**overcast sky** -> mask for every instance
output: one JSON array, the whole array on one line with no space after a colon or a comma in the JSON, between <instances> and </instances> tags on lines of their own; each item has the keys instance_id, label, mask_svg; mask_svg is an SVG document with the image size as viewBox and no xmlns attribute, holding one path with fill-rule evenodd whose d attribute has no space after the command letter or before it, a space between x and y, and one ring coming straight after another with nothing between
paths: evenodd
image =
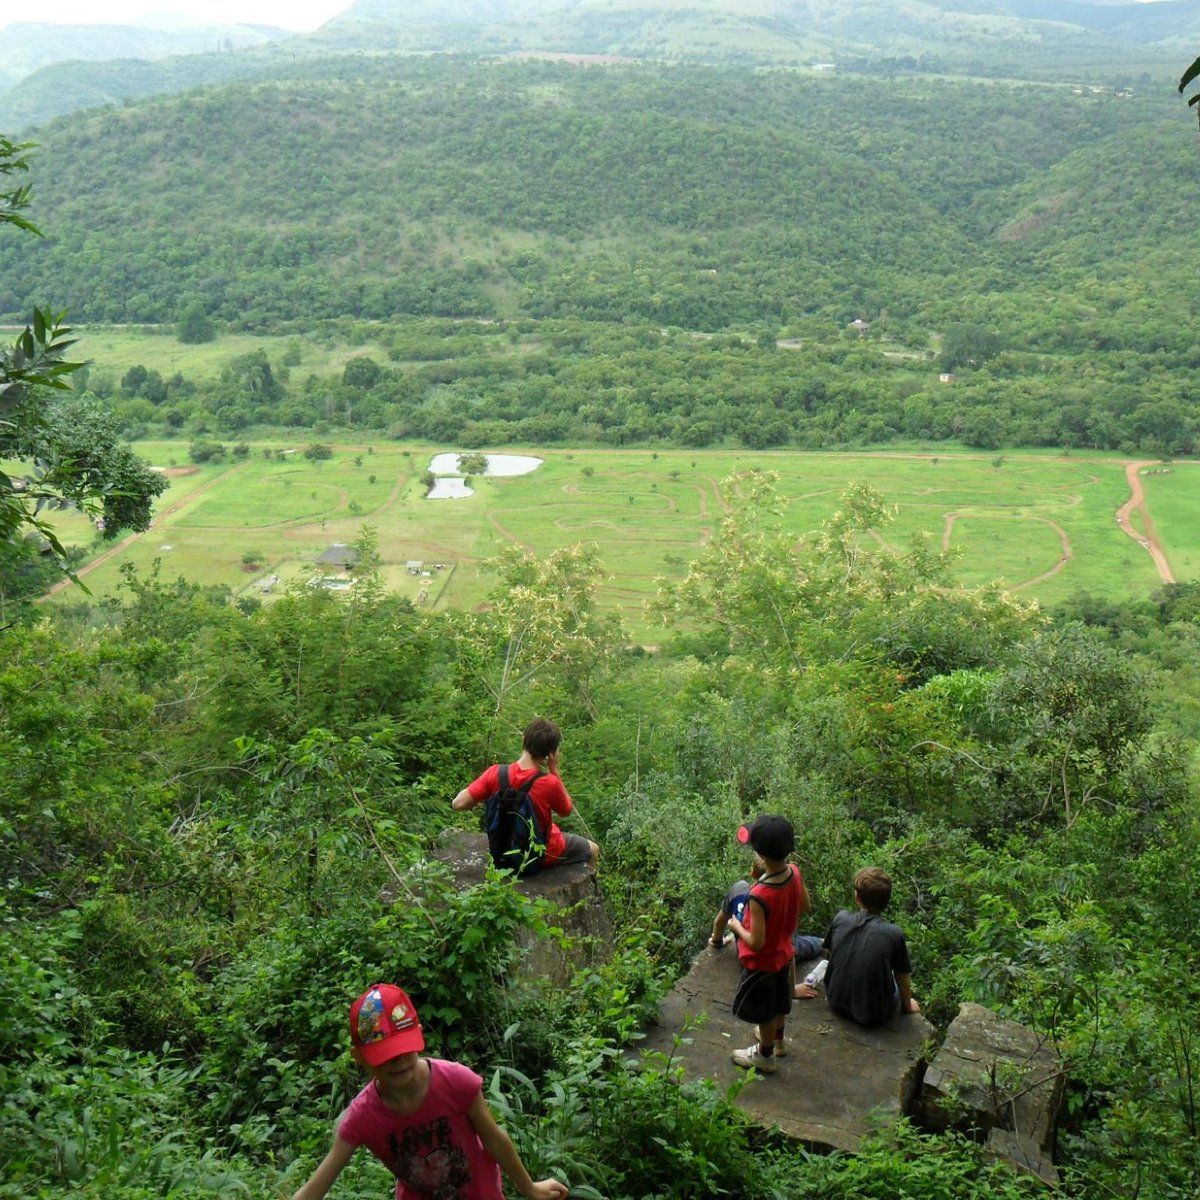
<instances>
[{"instance_id":1,"label":"overcast sky","mask_svg":"<svg viewBox=\"0 0 1200 1200\"><path fill-rule=\"evenodd\" d=\"M196 19L205 23L242 22L271 25L298 31L311 31L350 6L352 0L57 0L45 5L22 5L19 15L3 0L0 4L0 28L12 21L77 24L120 23L138 24L149 13L168 13Z\"/></svg>"}]
</instances>

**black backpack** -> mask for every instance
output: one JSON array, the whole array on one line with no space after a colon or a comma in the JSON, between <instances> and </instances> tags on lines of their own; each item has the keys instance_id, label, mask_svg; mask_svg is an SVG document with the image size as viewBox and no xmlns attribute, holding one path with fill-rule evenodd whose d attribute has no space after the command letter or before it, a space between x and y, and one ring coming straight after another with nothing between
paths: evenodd
<instances>
[{"instance_id":1,"label":"black backpack","mask_svg":"<svg viewBox=\"0 0 1200 1200\"><path fill-rule=\"evenodd\" d=\"M534 783L548 773L540 770L518 787L510 786L508 765L500 765L498 789L487 801L484 822L491 859L497 868L512 871L520 878L540 872L545 849L545 836L529 793Z\"/></svg>"}]
</instances>

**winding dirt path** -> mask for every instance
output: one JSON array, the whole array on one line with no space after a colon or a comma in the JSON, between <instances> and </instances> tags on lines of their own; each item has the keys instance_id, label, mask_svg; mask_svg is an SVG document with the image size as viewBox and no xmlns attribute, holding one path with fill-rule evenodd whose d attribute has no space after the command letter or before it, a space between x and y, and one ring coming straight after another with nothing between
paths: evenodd
<instances>
[{"instance_id":1,"label":"winding dirt path","mask_svg":"<svg viewBox=\"0 0 1200 1200\"><path fill-rule=\"evenodd\" d=\"M1123 532L1135 540L1148 551L1162 582L1168 584L1177 582L1157 536L1153 522L1145 502L1145 496L1140 474L1142 468L1160 465L1157 461L1130 462L1126 466L1126 478L1131 491L1130 499L1116 511L1116 521ZM1135 512L1138 516L1143 532L1139 532L1131 523L1131 518Z\"/></svg>"},{"instance_id":2,"label":"winding dirt path","mask_svg":"<svg viewBox=\"0 0 1200 1200\"><path fill-rule=\"evenodd\" d=\"M243 462L231 467L179 500L155 512L154 523L159 524L163 518L178 511L225 480L231 475L246 468L250 462ZM138 539L144 536L149 530L129 534L114 543L107 549L75 572L77 578L88 574L121 552ZM38 600L44 600L73 584L72 578L66 578L54 584ZM173 469L178 474L193 474L195 470ZM169 470L164 474L171 475L173 471Z\"/></svg>"},{"instance_id":3,"label":"winding dirt path","mask_svg":"<svg viewBox=\"0 0 1200 1200\"><path fill-rule=\"evenodd\" d=\"M1012 520L1033 521L1048 526L1058 536L1060 544L1060 554L1058 559L1048 570L1014 584L1008 589L1014 592L1025 589L1048 580L1063 570L1074 555L1068 534L1060 525L1046 517L1032 516L1007 517L1002 515L984 514L966 514L956 511L945 513L942 541L943 553L951 550L953 533L955 525L959 519L990 520Z\"/></svg>"},{"instance_id":4,"label":"winding dirt path","mask_svg":"<svg viewBox=\"0 0 1200 1200\"><path fill-rule=\"evenodd\" d=\"M514 534L503 525L490 511L485 517L495 530L506 540L521 547L531 553L536 553L536 548Z\"/></svg>"}]
</instances>

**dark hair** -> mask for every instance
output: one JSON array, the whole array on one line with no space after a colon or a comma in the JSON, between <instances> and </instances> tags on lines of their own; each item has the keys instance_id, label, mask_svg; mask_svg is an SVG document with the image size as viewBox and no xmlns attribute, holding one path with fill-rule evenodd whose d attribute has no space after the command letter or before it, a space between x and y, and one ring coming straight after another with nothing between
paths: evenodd
<instances>
[{"instance_id":1,"label":"dark hair","mask_svg":"<svg viewBox=\"0 0 1200 1200\"><path fill-rule=\"evenodd\" d=\"M892 890L892 880L886 871L877 867L866 867L856 873L853 883L855 891L864 907L871 912L880 913L890 901Z\"/></svg>"},{"instance_id":2,"label":"dark hair","mask_svg":"<svg viewBox=\"0 0 1200 1200\"><path fill-rule=\"evenodd\" d=\"M525 728L523 735L523 749L536 759L543 760L558 749L561 742L561 730L557 724L544 718L537 718Z\"/></svg>"}]
</instances>

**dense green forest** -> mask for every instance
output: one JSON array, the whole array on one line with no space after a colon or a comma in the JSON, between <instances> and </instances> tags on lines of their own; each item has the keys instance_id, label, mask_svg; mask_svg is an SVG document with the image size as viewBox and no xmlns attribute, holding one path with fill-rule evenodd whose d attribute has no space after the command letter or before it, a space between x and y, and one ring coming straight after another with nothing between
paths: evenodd
<instances>
[{"instance_id":1,"label":"dense green forest","mask_svg":"<svg viewBox=\"0 0 1200 1200\"><path fill-rule=\"evenodd\" d=\"M114 405L131 437L325 424L329 427L484 444L601 441L808 447L955 440L974 446L1083 446L1172 456L1196 449L1195 342L1178 306L1199 267L1187 202L1198 164L1183 105L1080 88L913 80L889 84L886 105L858 80L714 69L629 67L582 70L559 64L339 59L296 64L294 80L224 87L54 124L38 134L38 213L46 239L0 245L0 310L17 320L33 301L66 305L75 321L149 322L174 335L187 315L210 330L315 335L333 328L383 342L389 358L344 381L288 377L285 360L235 362L220 380L188 378L151 361L130 382L96 370L89 386Z\"/></svg>"},{"instance_id":2,"label":"dense green forest","mask_svg":"<svg viewBox=\"0 0 1200 1200\"><path fill-rule=\"evenodd\" d=\"M1000 1198L1038 1195L1031 1182L987 1161L970 1130L933 1137L902 1125L872 1138L858 1156L816 1156L753 1130L715 1087L681 1085L666 1061L630 1068L641 1027L705 938L717 898L746 865L732 831L766 809L791 816L821 929L862 864L890 870L925 1013L942 1028L965 1000L982 1002L1054 1039L1070 1077L1056 1151L1064 1195L1190 1200L1200 1189L1197 1064L1200 704L1200 586L1178 584L1121 606L1086 595L1049 614L992 588L958 588L952 560L925 543L891 547L887 497L851 484L830 522L797 542L768 471L723 483L721 517L684 583L659 593L660 646L646 653L595 600L602 564L587 546L496 561L494 591L479 611L422 612L380 587L374 531L364 528L349 594L298 588L266 604L131 568L118 599L3 609L0 649L0 1198L289 1195L320 1157L357 1076L344 1042L346 1003L373 979L397 978L422 1012L431 1049L474 1065L535 1178L555 1172L586 1197ZM1052 87L908 80L879 93L847 79L717 70L354 59L296 64L293 78L218 88L47 125L33 163L41 241L1 230L0 310L33 326L0 361L0 535L23 571L55 570L35 489L112 514L112 531L147 520L156 485L119 437L172 431L194 448L251 428L362 429L476 446L552 441L825 446L907 439L1194 452L1194 339L1179 309L1198 267L1188 202L1198 163L1188 115L1152 98ZM599 880L615 926L614 955L560 992L506 984L518 929L553 937L553 914L497 876L459 892L431 855L455 794L540 712L564 725L563 774L585 830L604 847ZM202 379L149 364L67 370L63 306L79 321L154 323L164 344L202 344L241 329L278 339ZM387 348L350 359L339 376L297 377L295 346L337 336ZM339 1197L380 1197L390 1181L362 1161L338 1181Z\"/></svg>"}]
</instances>

